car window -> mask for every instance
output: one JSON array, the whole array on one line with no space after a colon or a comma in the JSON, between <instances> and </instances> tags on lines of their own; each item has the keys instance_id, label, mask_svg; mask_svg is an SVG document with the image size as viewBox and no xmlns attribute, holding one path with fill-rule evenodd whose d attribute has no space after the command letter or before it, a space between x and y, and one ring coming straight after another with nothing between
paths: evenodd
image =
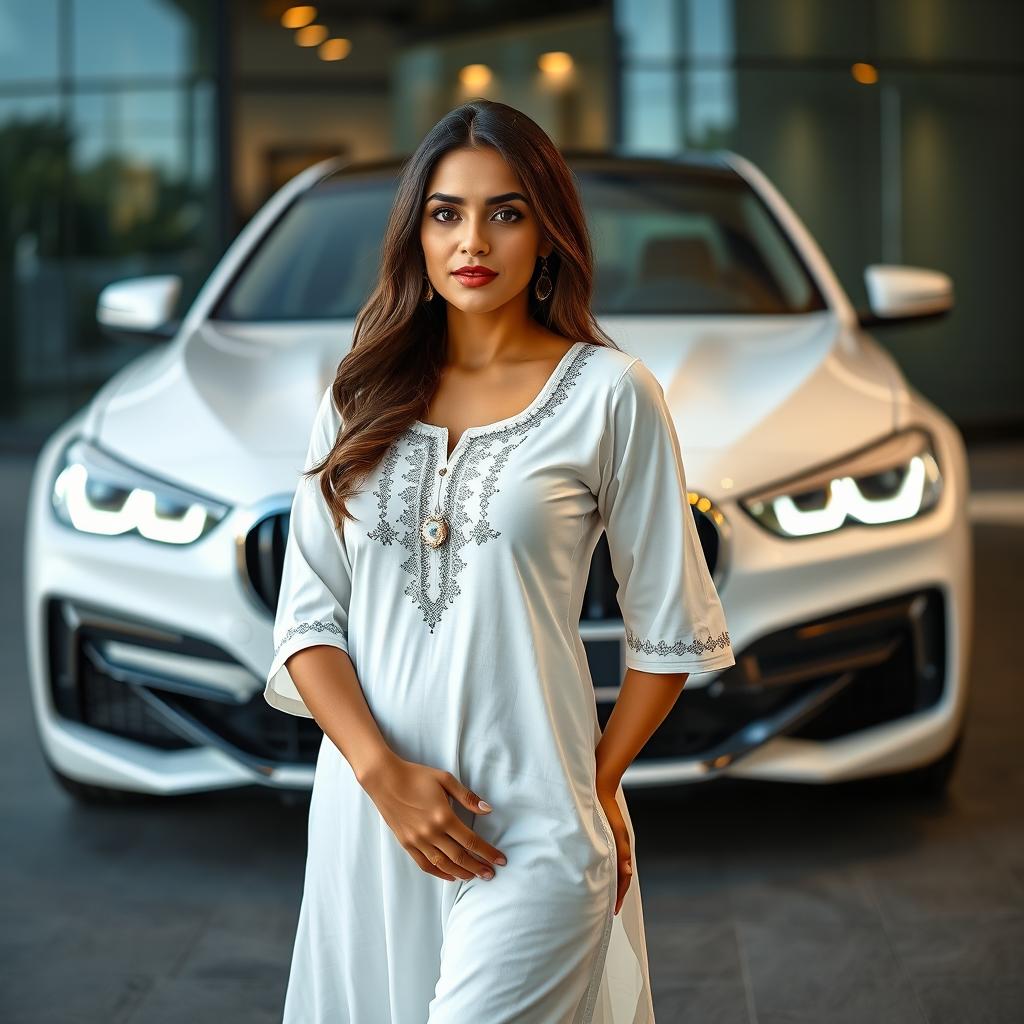
<instances>
[{"instance_id":1,"label":"car window","mask_svg":"<svg viewBox=\"0 0 1024 1024\"><path fill-rule=\"evenodd\" d=\"M790 242L760 199L744 182L731 176L691 180L681 173L670 176L606 174L578 176L592 237L595 260L595 311L608 314L791 314L826 308L824 300Z\"/></svg>"},{"instance_id":2,"label":"car window","mask_svg":"<svg viewBox=\"0 0 1024 1024\"><path fill-rule=\"evenodd\" d=\"M380 260L380 243L394 197L395 183L389 180L376 178L366 181L344 181L316 186L292 204L252 254L218 304L213 317L220 319L251 321L339 319L354 318L372 290Z\"/></svg>"},{"instance_id":3,"label":"car window","mask_svg":"<svg viewBox=\"0 0 1024 1024\"><path fill-rule=\"evenodd\" d=\"M594 309L598 315L685 314L792 314L826 308L823 298L788 238L759 198L742 181L730 175L700 178L681 170L665 174L577 172L595 255ZM291 206L253 252L217 305L214 318L247 321L354 319L373 287L380 258L380 242L393 200L395 183L392 179L339 177L314 187Z\"/></svg>"}]
</instances>

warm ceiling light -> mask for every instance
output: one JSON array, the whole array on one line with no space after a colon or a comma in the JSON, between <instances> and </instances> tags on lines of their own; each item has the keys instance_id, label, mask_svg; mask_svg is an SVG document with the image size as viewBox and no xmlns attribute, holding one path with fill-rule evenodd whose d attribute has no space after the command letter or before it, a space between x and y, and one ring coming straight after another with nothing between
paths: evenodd
<instances>
[{"instance_id":1,"label":"warm ceiling light","mask_svg":"<svg viewBox=\"0 0 1024 1024\"><path fill-rule=\"evenodd\" d=\"M463 67L459 73L460 82L466 89L478 90L489 84L492 78L492 72L486 64L470 64Z\"/></svg>"},{"instance_id":2,"label":"warm ceiling light","mask_svg":"<svg viewBox=\"0 0 1024 1024\"><path fill-rule=\"evenodd\" d=\"M352 45L349 39L338 37L334 37L323 42L319 47L318 54L321 59L327 61L332 61L345 59L348 55Z\"/></svg>"},{"instance_id":3,"label":"warm ceiling light","mask_svg":"<svg viewBox=\"0 0 1024 1024\"><path fill-rule=\"evenodd\" d=\"M570 54L564 51L550 51L541 55L538 60L538 66L544 74L555 76L565 75L573 69L574 61Z\"/></svg>"},{"instance_id":4,"label":"warm ceiling light","mask_svg":"<svg viewBox=\"0 0 1024 1024\"><path fill-rule=\"evenodd\" d=\"M281 25L289 29L298 29L308 25L316 19L317 9L314 5L296 5L285 10L281 17Z\"/></svg>"},{"instance_id":5,"label":"warm ceiling light","mask_svg":"<svg viewBox=\"0 0 1024 1024\"><path fill-rule=\"evenodd\" d=\"M861 62L852 64L851 73L855 81L861 84L875 84L878 80L878 71L872 64Z\"/></svg>"},{"instance_id":6,"label":"warm ceiling light","mask_svg":"<svg viewBox=\"0 0 1024 1024\"><path fill-rule=\"evenodd\" d=\"M318 24L314 24L300 29L295 32L295 41L299 46L308 47L317 46L327 38L328 34L328 30L326 26Z\"/></svg>"}]
</instances>

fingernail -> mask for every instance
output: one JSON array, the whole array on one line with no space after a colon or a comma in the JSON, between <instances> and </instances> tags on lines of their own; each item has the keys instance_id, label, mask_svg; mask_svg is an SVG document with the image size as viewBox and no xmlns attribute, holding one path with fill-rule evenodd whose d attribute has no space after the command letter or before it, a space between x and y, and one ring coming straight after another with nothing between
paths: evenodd
<instances>
[{"instance_id":1,"label":"fingernail","mask_svg":"<svg viewBox=\"0 0 1024 1024\"><path fill-rule=\"evenodd\" d=\"M488 811L492 810L492 808L485 800L480 800L479 805L482 809Z\"/></svg>"},{"instance_id":2,"label":"fingernail","mask_svg":"<svg viewBox=\"0 0 1024 1024\"><path fill-rule=\"evenodd\" d=\"M498 855L495 859L498 864L504 865L508 862L504 855Z\"/></svg>"},{"instance_id":3,"label":"fingernail","mask_svg":"<svg viewBox=\"0 0 1024 1024\"><path fill-rule=\"evenodd\" d=\"M495 873L491 870L486 870L483 872L483 876L488 879L493 878Z\"/></svg>"}]
</instances>

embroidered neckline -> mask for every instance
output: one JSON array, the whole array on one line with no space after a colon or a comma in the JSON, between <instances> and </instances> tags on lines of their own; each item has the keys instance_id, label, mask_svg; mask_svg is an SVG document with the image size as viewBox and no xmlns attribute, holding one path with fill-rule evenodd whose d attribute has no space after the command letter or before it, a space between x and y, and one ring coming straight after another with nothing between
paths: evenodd
<instances>
[{"instance_id":1,"label":"embroidered neckline","mask_svg":"<svg viewBox=\"0 0 1024 1024\"><path fill-rule=\"evenodd\" d=\"M508 417L486 424L469 426L464 429L448 460L452 460L467 438L488 435L515 426L534 415L544 404L551 393L561 382L571 364L575 355L581 347L591 345L589 341L577 340L565 352L541 389L531 402L521 411ZM440 435L444 437L444 454L447 455L448 427L415 419L409 425L410 430L427 435Z\"/></svg>"},{"instance_id":2,"label":"embroidered neckline","mask_svg":"<svg viewBox=\"0 0 1024 1024\"><path fill-rule=\"evenodd\" d=\"M458 580L470 551L502 535L492 523L490 504L513 450L526 441L533 429L553 414L565 400L597 345L577 341L567 352L532 403L516 415L488 424L465 429L450 457L446 459L447 428L416 421L405 436L393 443L383 460L375 493L379 522L367 537L385 546L400 544L408 553L401 566L407 577L406 594L420 609L431 633L460 591ZM435 485L441 467L446 467L443 503L450 531L448 541L436 550L421 542L420 525L434 505ZM471 491L476 497L479 514L474 520L466 509ZM398 520L392 520L392 502L401 502ZM407 485L401 488L395 476Z\"/></svg>"}]
</instances>

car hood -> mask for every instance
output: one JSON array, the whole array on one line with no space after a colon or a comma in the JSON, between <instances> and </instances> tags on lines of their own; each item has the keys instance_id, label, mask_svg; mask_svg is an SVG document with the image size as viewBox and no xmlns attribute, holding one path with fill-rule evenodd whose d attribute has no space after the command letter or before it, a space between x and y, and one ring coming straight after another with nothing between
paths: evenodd
<instances>
[{"instance_id":1,"label":"car hood","mask_svg":"<svg viewBox=\"0 0 1024 1024\"><path fill-rule=\"evenodd\" d=\"M820 313L770 318L724 317L680 323L677 319L653 318L603 325L623 350L641 357L661 382L679 434L688 488L718 500L765 486L831 460L895 430L905 381L894 358L865 332L845 329L830 310Z\"/></svg>"},{"instance_id":2,"label":"car hood","mask_svg":"<svg viewBox=\"0 0 1024 1024\"><path fill-rule=\"evenodd\" d=\"M718 500L767 484L836 457L894 429L896 391L904 385L895 361L867 335L851 336L827 313L774 318L602 318L601 325L623 350L642 359L661 381L679 433L688 487ZM88 432L108 451L160 477L234 504L252 503L292 492L307 448L313 410L351 341L352 324L310 324L240 325L209 321L186 337L136 360L109 380L91 404Z\"/></svg>"}]
</instances>

